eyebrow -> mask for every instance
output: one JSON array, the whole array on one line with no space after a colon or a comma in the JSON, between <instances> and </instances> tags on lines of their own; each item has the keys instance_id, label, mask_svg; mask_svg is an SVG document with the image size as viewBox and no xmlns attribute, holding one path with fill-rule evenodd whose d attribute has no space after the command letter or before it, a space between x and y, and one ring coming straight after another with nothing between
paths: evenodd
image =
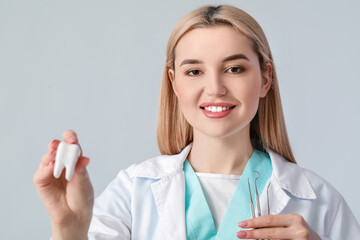
<instances>
[{"instance_id":1,"label":"eyebrow","mask_svg":"<svg viewBox=\"0 0 360 240\"><path fill-rule=\"evenodd\" d=\"M229 56L224 59L223 62L224 62L240 59L244 59L250 61L248 57L247 57L243 54L235 54L230 56ZM203 63L202 61L195 59L184 59L186 60L182 61L179 67L183 66L181 65L190 64L199 64Z\"/></svg>"}]
</instances>

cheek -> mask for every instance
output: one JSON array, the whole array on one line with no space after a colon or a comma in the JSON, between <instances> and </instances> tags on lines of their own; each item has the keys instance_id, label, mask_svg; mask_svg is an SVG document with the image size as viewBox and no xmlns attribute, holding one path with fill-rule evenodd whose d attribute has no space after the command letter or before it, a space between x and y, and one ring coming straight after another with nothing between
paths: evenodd
<instances>
[{"instance_id":1,"label":"cheek","mask_svg":"<svg viewBox=\"0 0 360 240\"><path fill-rule=\"evenodd\" d=\"M178 99L181 111L185 118L187 122L191 125L195 124L194 122L196 118L194 120L195 115L196 107L197 104L196 99L194 96L193 89L185 88L179 88L178 93Z\"/></svg>"},{"instance_id":2,"label":"cheek","mask_svg":"<svg viewBox=\"0 0 360 240\"><path fill-rule=\"evenodd\" d=\"M261 84L261 80L258 80L254 81L255 79L250 80L252 81L244 81L243 83L233 87L232 92L235 97L239 101L240 105L239 111L243 114L250 116L248 117L253 117L256 113L258 109L259 100L260 98Z\"/></svg>"},{"instance_id":3,"label":"cheek","mask_svg":"<svg viewBox=\"0 0 360 240\"><path fill-rule=\"evenodd\" d=\"M232 87L233 91L235 91L236 96L238 96L239 100L242 102L246 103L255 102L259 100L260 96L261 85L261 81L260 80L258 81L253 81L245 82L236 86Z\"/></svg>"},{"instance_id":4,"label":"cheek","mask_svg":"<svg viewBox=\"0 0 360 240\"><path fill-rule=\"evenodd\" d=\"M185 82L180 82L180 80L176 86L176 88L177 92L179 101L182 108L186 108L183 110L185 110L191 107L196 107L198 103L197 101L199 94L199 87L193 84L190 85L184 81Z\"/></svg>"}]
</instances>

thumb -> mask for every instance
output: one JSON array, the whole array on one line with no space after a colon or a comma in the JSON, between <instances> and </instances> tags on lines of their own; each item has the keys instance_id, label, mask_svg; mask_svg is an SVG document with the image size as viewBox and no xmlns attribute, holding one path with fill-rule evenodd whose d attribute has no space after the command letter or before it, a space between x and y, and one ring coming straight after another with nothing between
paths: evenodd
<instances>
[{"instance_id":1,"label":"thumb","mask_svg":"<svg viewBox=\"0 0 360 240\"><path fill-rule=\"evenodd\" d=\"M72 178L68 183L67 188L68 201L69 207L75 211L79 210L84 212L86 216L91 216L92 212L92 208L94 203L94 191L86 167L89 163L90 159L83 156L79 158L79 159L75 169L75 172Z\"/></svg>"},{"instance_id":2,"label":"thumb","mask_svg":"<svg viewBox=\"0 0 360 240\"><path fill-rule=\"evenodd\" d=\"M72 179L70 180L72 181L77 185L88 185L90 180L86 168L90 161L90 160L88 157L80 156L75 168L75 172Z\"/></svg>"}]
</instances>

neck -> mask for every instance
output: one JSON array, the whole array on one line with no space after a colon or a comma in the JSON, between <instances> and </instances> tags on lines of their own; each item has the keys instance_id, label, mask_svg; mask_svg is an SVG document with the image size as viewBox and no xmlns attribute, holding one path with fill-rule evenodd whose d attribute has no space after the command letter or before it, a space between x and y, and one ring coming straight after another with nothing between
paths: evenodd
<instances>
[{"instance_id":1,"label":"neck","mask_svg":"<svg viewBox=\"0 0 360 240\"><path fill-rule=\"evenodd\" d=\"M254 150L250 140L249 127L234 135L220 138L216 137L210 137L194 129L194 135L192 148L187 159L192 166L195 172L241 175Z\"/></svg>"}]
</instances>

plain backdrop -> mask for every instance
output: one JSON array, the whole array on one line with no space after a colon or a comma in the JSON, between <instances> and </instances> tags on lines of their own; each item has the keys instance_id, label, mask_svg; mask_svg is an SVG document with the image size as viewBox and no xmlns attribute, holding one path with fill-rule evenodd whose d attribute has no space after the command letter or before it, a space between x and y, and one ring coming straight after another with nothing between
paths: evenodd
<instances>
[{"instance_id":1,"label":"plain backdrop","mask_svg":"<svg viewBox=\"0 0 360 240\"><path fill-rule=\"evenodd\" d=\"M32 178L49 143L54 138L61 139L63 131L70 128L77 132L85 155L91 158L89 170L97 197L121 169L159 154L156 137L156 125L160 84L165 57L166 42L175 24L188 12L205 4L232 4L250 13L262 26L269 40L278 73L285 116L289 135L296 158L299 164L320 174L343 194L358 220L360 220L359 162L360 85L359 76L360 60L359 1L353 0L336 1L322 0L254 0L220 1L190 0L132 1L58 0L0 0L0 202L0 225L1 239L47 239L51 236L50 219L32 183Z\"/></svg>"}]
</instances>

